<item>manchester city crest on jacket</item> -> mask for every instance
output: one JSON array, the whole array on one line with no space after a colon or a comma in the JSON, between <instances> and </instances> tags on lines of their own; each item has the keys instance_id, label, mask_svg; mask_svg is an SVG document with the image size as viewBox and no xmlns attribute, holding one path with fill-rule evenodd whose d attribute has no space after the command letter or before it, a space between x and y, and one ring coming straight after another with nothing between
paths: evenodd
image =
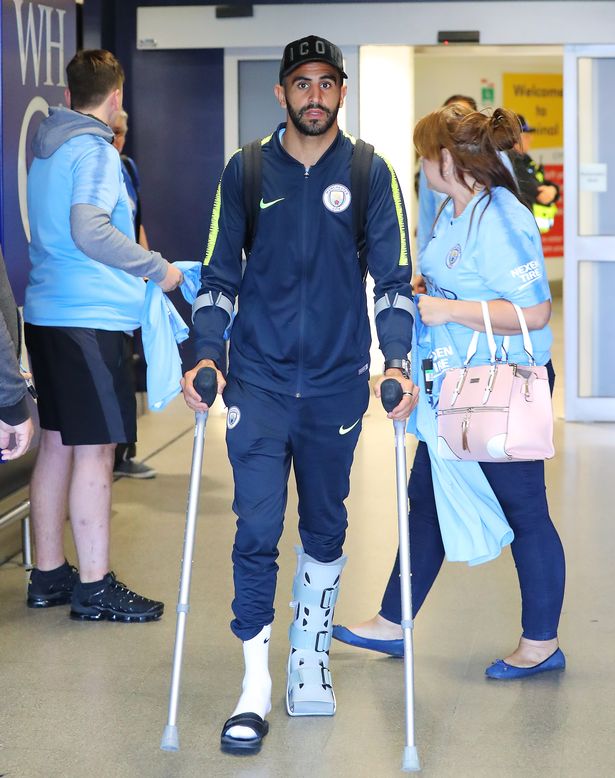
<instances>
[{"instance_id":1,"label":"manchester city crest on jacket","mask_svg":"<svg viewBox=\"0 0 615 778\"><path fill-rule=\"evenodd\" d=\"M241 419L241 413L240 409L236 406L232 406L228 409L227 416L227 428L230 430L236 427Z\"/></svg>"},{"instance_id":2,"label":"manchester city crest on jacket","mask_svg":"<svg viewBox=\"0 0 615 778\"><path fill-rule=\"evenodd\" d=\"M323 202L326 208L332 212L337 213L341 212L347 209L351 201L351 192L347 187L341 184L334 184L327 187L323 194Z\"/></svg>"},{"instance_id":3,"label":"manchester city crest on jacket","mask_svg":"<svg viewBox=\"0 0 615 778\"><path fill-rule=\"evenodd\" d=\"M462 252L460 244L455 244L449 251L446 257L446 265L450 270L461 258Z\"/></svg>"}]
</instances>

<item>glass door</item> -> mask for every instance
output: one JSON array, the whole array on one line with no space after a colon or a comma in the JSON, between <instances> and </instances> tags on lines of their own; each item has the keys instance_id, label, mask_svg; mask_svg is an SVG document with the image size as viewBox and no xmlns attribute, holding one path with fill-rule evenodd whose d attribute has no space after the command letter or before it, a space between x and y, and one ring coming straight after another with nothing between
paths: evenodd
<instances>
[{"instance_id":1,"label":"glass door","mask_svg":"<svg viewBox=\"0 0 615 778\"><path fill-rule=\"evenodd\" d=\"M564 165L567 198L565 232L564 307L565 365L565 417L571 421L615 421L615 147L612 128L615 122L615 45L565 46L564 65Z\"/></svg>"}]
</instances>

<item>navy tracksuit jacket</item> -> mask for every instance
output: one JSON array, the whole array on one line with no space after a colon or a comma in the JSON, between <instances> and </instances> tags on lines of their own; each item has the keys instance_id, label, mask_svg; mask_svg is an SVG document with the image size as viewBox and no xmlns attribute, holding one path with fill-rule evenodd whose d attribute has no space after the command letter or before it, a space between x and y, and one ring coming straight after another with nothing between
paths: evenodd
<instances>
[{"instance_id":1,"label":"navy tracksuit jacket","mask_svg":"<svg viewBox=\"0 0 615 778\"><path fill-rule=\"evenodd\" d=\"M370 333L366 299L353 232L350 179L353 139L340 131L326 153L308 170L284 150L279 139L283 125L262 142L262 198L256 237L242 278L241 254L246 232L241 151L236 152L225 168L216 195L202 276L202 286L195 304L194 326L198 359L210 358L219 363L224 352L223 333L229 322L227 310L218 303L201 306L204 300L215 303L222 294L232 305L239 296L238 311L232 327L228 381L224 397L228 406L227 443L235 481L235 511L239 518L233 555L236 593L232 629L245 641L273 620L277 548L286 501L286 485L292 459L299 492L300 533L306 552L322 562L340 557L347 524L343 502L348 493L350 467L368 397ZM376 153L372 164L366 228L368 268L375 282L375 299L411 298L411 269L405 211L397 179L391 166ZM406 357L411 347L412 315L402 307L389 306L375 317L380 347L386 359Z\"/></svg>"}]
</instances>

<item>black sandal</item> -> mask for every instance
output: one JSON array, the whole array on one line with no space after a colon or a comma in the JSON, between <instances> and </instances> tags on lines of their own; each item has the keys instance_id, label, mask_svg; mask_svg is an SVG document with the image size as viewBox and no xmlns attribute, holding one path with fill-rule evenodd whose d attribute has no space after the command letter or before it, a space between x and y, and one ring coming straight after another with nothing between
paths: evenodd
<instances>
[{"instance_id":1,"label":"black sandal","mask_svg":"<svg viewBox=\"0 0 615 778\"><path fill-rule=\"evenodd\" d=\"M256 754L260 751L263 739L269 730L269 725L267 721L263 719L255 713L249 712L245 712L236 715L230 718L224 723L221 735L221 750L225 753L240 755ZM227 734L229 730L236 726L244 726L254 731L256 737L245 739L232 737Z\"/></svg>"}]
</instances>

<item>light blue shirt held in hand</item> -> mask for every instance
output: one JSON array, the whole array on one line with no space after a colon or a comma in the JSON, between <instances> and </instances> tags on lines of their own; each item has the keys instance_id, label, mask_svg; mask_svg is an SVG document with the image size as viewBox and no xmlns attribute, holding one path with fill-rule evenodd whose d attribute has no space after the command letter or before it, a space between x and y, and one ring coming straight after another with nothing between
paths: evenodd
<instances>
[{"instance_id":1,"label":"light blue shirt held in hand","mask_svg":"<svg viewBox=\"0 0 615 778\"><path fill-rule=\"evenodd\" d=\"M457 367L464 363L465 353L458 353L449 335L448 326L426 327L417 313L414 324L412 358L412 380L420 387L419 402L408 423L408 431L426 443L429 451L433 485L439 525L447 560L453 562L466 562L470 567L482 564L498 557L503 547L511 543L515 536L478 462L460 462L441 459L438 455L436 410L442 373L435 377L431 399L425 390L424 375L420 367L422 360L440 352L448 355L449 367Z\"/></svg>"},{"instance_id":2,"label":"light blue shirt held in hand","mask_svg":"<svg viewBox=\"0 0 615 778\"><path fill-rule=\"evenodd\" d=\"M178 345L189 337L189 329L171 301L154 282L148 280L141 322L144 353L147 365L147 372L146 376L148 404L151 411L162 411L181 391L182 365ZM174 264L183 272L184 281L180 289L185 300L192 305L200 289L201 262L180 261Z\"/></svg>"}]
</instances>

